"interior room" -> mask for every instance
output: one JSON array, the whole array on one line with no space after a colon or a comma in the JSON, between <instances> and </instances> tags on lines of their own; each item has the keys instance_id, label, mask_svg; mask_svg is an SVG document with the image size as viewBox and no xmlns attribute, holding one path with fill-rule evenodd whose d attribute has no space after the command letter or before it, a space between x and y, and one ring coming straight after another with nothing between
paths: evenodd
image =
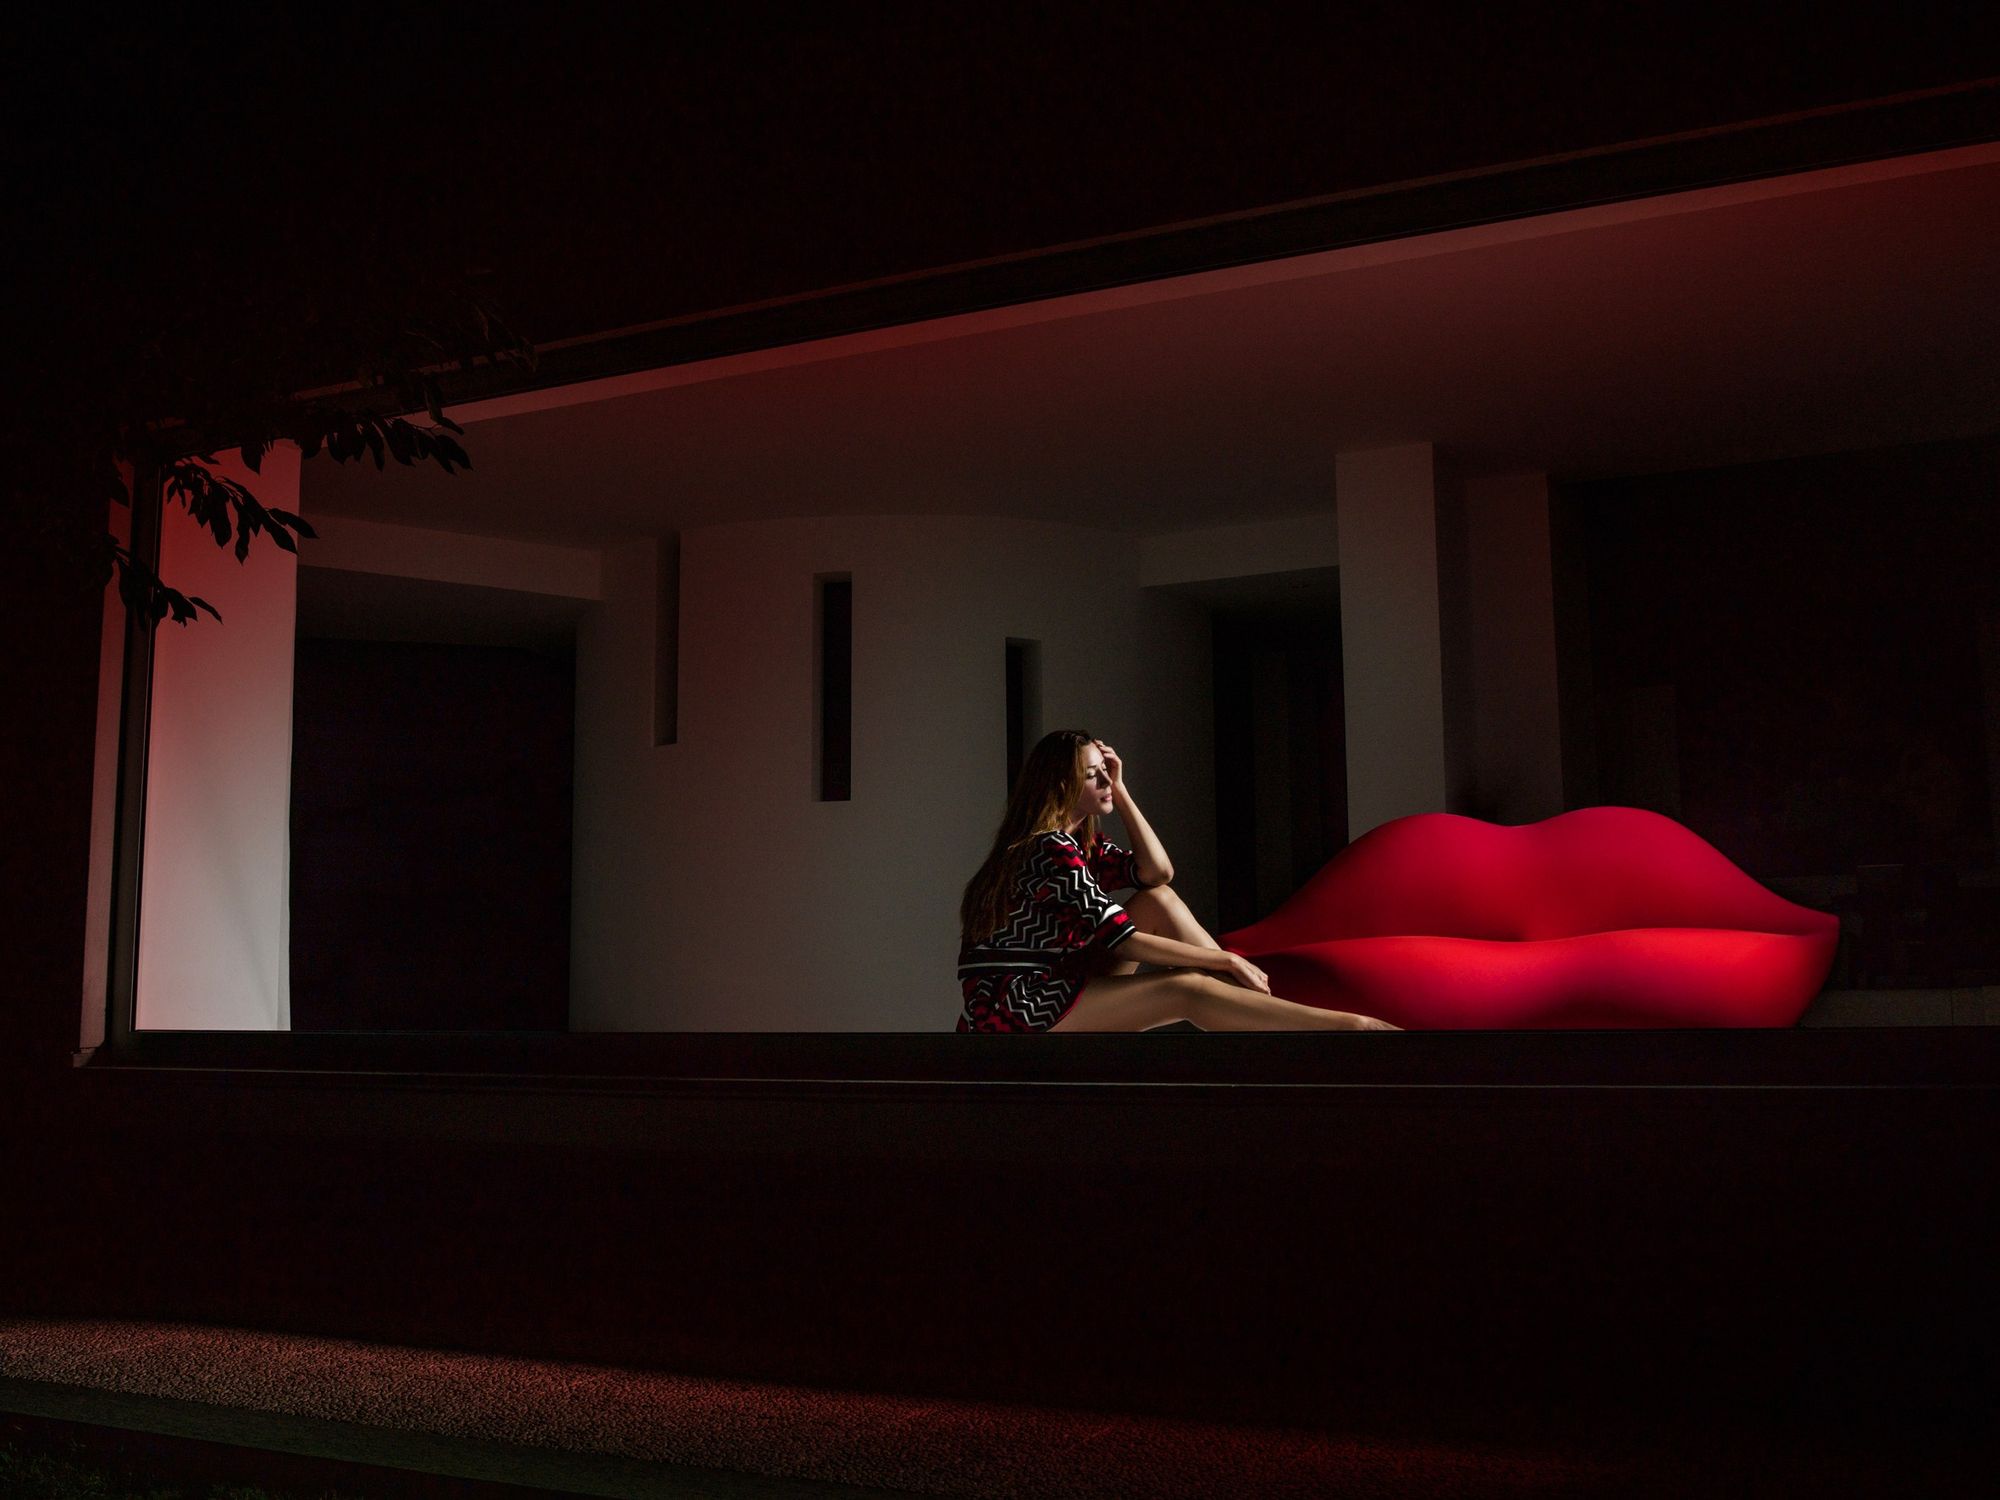
<instances>
[{"instance_id":1,"label":"interior room","mask_svg":"<svg viewBox=\"0 0 2000 1500\"><path fill-rule=\"evenodd\" d=\"M1078 294L538 391L462 408L471 472L306 462L295 484L318 541L206 582L272 622L255 640L173 631L158 646L147 850L182 878L144 884L138 1015L141 1029L925 1032L951 1028L958 894L986 851L1024 732L1078 726L1118 746L1198 920L1222 934L1272 913L1350 842L1394 817L1441 810L1517 827L1597 803L1646 808L1684 823L1771 891L1841 919L1840 952L1802 1024L1990 1024L1995 1018L2000 622L1986 570L1996 469L1993 272L2000 152L1973 146L1534 217ZM224 722L200 710L205 652L234 652L235 714L261 713L264 778L219 821L190 787Z\"/></svg>"}]
</instances>

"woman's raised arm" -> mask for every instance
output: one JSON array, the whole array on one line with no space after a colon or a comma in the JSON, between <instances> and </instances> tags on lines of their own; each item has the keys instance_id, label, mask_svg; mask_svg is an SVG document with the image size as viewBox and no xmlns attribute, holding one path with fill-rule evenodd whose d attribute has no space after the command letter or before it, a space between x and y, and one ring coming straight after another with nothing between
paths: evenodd
<instances>
[{"instance_id":1,"label":"woman's raised arm","mask_svg":"<svg viewBox=\"0 0 2000 1500\"><path fill-rule=\"evenodd\" d=\"M1170 859L1157 835L1144 817L1123 778L1123 762L1114 751L1100 740L1094 742L1103 756L1106 769L1112 780L1113 804L1132 841L1132 848L1142 886L1157 886L1170 883L1174 872Z\"/></svg>"}]
</instances>

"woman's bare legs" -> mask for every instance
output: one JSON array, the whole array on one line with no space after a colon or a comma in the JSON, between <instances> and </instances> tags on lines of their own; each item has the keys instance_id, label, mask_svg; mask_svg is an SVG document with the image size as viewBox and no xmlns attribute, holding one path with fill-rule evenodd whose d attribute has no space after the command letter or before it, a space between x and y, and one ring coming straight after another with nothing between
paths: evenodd
<instances>
[{"instance_id":1,"label":"woman's bare legs","mask_svg":"<svg viewBox=\"0 0 2000 1500\"><path fill-rule=\"evenodd\" d=\"M1202 928L1180 896L1168 885L1139 889L1124 906L1135 926L1147 934L1165 937L1207 949L1220 951L1220 944ZM1117 960L1101 971L1104 975L1119 976L1135 974L1140 966L1135 960Z\"/></svg>"},{"instance_id":2,"label":"woman's bare legs","mask_svg":"<svg viewBox=\"0 0 2000 1500\"><path fill-rule=\"evenodd\" d=\"M1204 1031L1398 1030L1374 1018L1299 1004L1254 991L1193 969L1178 969L1142 975L1105 973L1088 981L1068 1013L1051 1030L1070 1032L1101 1031L1140 1031L1178 1020L1188 1020Z\"/></svg>"},{"instance_id":3,"label":"woman's bare legs","mask_svg":"<svg viewBox=\"0 0 2000 1500\"><path fill-rule=\"evenodd\" d=\"M1106 964L1090 979L1069 1012L1052 1030L1075 1031L1138 1031L1184 1019L1205 1030L1319 1030L1396 1029L1372 1018L1297 1003L1259 993L1195 969L1170 969L1139 975L1137 961L1117 960ZM1138 890L1124 906L1138 930L1215 951L1222 950L1169 885Z\"/></svg>"}]
</instances>

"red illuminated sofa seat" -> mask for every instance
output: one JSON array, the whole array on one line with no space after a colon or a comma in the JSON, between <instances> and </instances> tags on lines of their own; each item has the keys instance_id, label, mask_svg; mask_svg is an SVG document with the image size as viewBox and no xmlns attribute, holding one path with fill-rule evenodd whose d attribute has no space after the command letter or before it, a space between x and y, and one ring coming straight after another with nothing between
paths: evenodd
<instances>
[{"instance_id":1,"label":"red illuminated sofa seat","mask_svg":"<svg viewBox=\"0 0 2000 1500\"><path fill-rule=\"evenodd\" d=\"M1837 917L1794 904L1766 889L1698 835L1666 816L1631 807L1603 806L1575 810L1531 824L1509 827L1455 814L1428 813L1391 820L1352 842L1271 915L1220 940L1267 972L1273 994L1302 1003L1372 1015L1408 1029L1516 1028L1771 1027L1795 1025L1827 979L1838 939Z\"/></svg>"}]
</instances>

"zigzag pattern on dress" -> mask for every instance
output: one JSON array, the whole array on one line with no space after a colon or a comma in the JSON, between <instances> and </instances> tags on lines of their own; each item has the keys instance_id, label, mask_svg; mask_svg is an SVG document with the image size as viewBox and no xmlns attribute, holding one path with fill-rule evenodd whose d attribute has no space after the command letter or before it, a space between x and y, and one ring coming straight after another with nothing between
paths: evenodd
<instances>
[{"instance_id":1,"label":"zigzag pattern on dress","mask_svg":"<svg viewBox=\"0 0 2000 1500\"><path fill-rule=\"evenodd\" d=\"M1012 995L1012 1009L1032 1017L1037 1030L1046 1030L1066 1012L1070 1002L1070 990L1064 987L1044 988L1023 983L1014 987Z\"/></svg>"},{"instance_id":2,"label":"zigzag pattern on dress","mask_svg":"<svg viewBox=\"0 0 2000 1500\"><path fill-rule=\"evenodd\" d=\"M1017 961L1038 953L1054 957L1087 946L1103 927L1123 915L1123 907L1104 894L1069 840L1047 839L1039 842L1027 867L1017 879L1018 897L1006 922L967 953L1003 958L1001 950Z\"/></svg>"},{"instance_id":3,"label":"zigzag pattern on dress","mask_svg":"<svg viewBox=\"0 0 2000 1500\"><path fill-rule=\"evenodd\" d=\"M955 1028L962 1032L1041 1032L1055 1026L1074 1003L1088 977L1074 960L1094 947L1113 948L1137 930L1125 908L1109 898L1098 877L1120 880L1136 875L1133 855L1102 839L1088 857L1069 836L1050 833L1039 838L1012 887L1006 918L999 929L978 943L960 949L958 973L964 1002Z\"/></svg>"}]
</instances>

